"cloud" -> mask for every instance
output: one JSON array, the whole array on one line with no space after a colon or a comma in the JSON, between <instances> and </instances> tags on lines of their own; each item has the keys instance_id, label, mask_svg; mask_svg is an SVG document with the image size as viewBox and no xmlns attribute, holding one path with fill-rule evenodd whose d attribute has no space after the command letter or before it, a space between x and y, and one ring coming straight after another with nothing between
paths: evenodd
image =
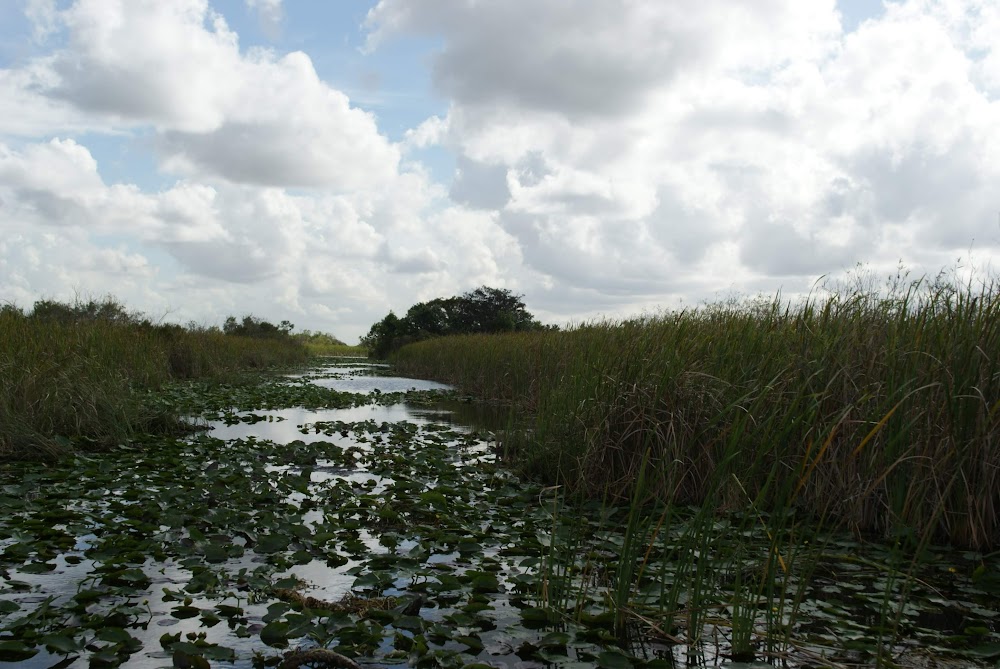
<instances>
[{"instance_id":1,"label":"cloud","mask_svg":"<svg viewBox=\"0 0 1000 669\"><path fill-rule=\"evenodd\" d=\"M424 274L439 271L444 268L444 264L435 252L427 248L415 250L409 250L387 251L385 259L391 272L403 274Z\"/></svg>"},{"instance_id":2,"label":"cloud","mask_svg":"<svg viewBox=\"0 0 1000 669\"><path fill-rule=\"evenodd\" d=\"M456 174L449 193L452 200L473 208L492 210L502 208L509 200L511 195L507 180L508 168L504 165L491 165L481 163L460 155L457 162Z\"/></svg>"},{"instance_id":3,"label":"cloud","mask_svg":"<svg viewBox=\"0 0 1000 669\"><path fill-rule=\"evenodd\" d=\"M237 35L230 30L222 17L210 11L205 0L182 0L166 3L112 0L83 0L58 13L59 26L66 34L67 45L43 61L54 78L46 92L53 97L67 101L82 111L108 115L126 122L151 123L194 131L207 131L218 127L225 120L225 112L238 104L241 61Z\"/></svg>"},{"instance_id":4,"label":"cloud","mask_svg":"<svg viewBox=\"0 0 1000 669\"><path fill-rule=\"evenodd\" d=\"M844 33L834 0L756 0L736 7L726 0L692 3L633 0L575 4L557 0L380 2L367 14L368 50L414 34L434 47L426 53L434 87L448 111L415 123L398 144L385 137L378 120L319 75L309 52L248 48L208 0L78 0L68 3L33 0L27 6L37 49L47 50L0 71L0 299L26 300L82 287L94 293L112 292L184 321L252 311L357 337L389 310L486 284L515 289L544 318L560 320L633 313L739 291L805 291L822 274L835 275L860 261L887 268L902 262L932 274L958 256L989 260L1000 252L996 192L1000 174L1000 6L986 0L906 0L887 4L881 14ZM154 187L129 182L98 147L120 137L142 136L161 179ZM245 0L265 26L280 21L281 2ZM441 184L425 161L446 152L455 173Z\"/></svg>"},{"instance_id":5,"label":"cloud","mask_svg":"<svg viewBox=\"0 0 1000 669\"><path fill-rule=\"evenodd\" d=\"M438 143L459 156L449 196L455 202L496 212L497 223L518 243L524 263L551 298L562 294L564 315L600 303L628 308L652 304L646 298L703 297L734 288L804 290L820 275L840 272L862 261L890 267L902 259L932 273L972 247L987 257L999 251L995 186L1000 175L1000 104L996 96L998 49L982 26L1000 26L1000 8L978 0L916 0L887 4L884 14L845 34L833 1L761 0L735 9L729 2L674 3L629 1L582 6L556 2L463 3L382 1L368 14L369 49L401 35L428 35L442 43L432 60L435 87L452 102L446 118L431 119L414 133L414 140Z\"/></svg>"},{"instance_id":6,"label":"cloud","mask_svg":"<svg viewBox=\"0 0 1000 669\"><path fill-rule=\"evenodd\" d=\"M43 14L45 31L62 30L67 45L19 70L0 71L0 90L7 89L18 102L3 125L23 135L70 124L56 118L75 110L78 124L118 131L153 124L158 130L158 145L164 169L187 178L221 178L239 184L348 190L379 187L397 171L400 151L380 133L373 116L351 105L347 96L320 80L308 55L298 51L281 56L262 49L241 52L238 37L205 0L180 0L166 3L147 0L81 0L54 14L50 6ZM278 2L255 3L254 8L270 17L281 6ZM33 124L30 117L40 112L51 118L43 124Z\"/></svg>"},{"instance_id":7,"label":"cloud","mask_svg":"<svg viewBox=\"0 0 1000 669\"><path fill-rule=\"evenodd\" d=\"M267 186L309 187L350 190L376 187L390 180L398 167L399 151L379 134L374 118L369 114L351 106L345 95L330 88L319 79L308 57L299 51L275 61L268 56L253 63L255 71L240 94L240 107L229 111L225 121L210 132L167 131L162 136L160 148L165 158L165 169L184 175L220 176L234 182Z\"/></svg>"},{"instance_id":8,"label":"cloud","mask_svg":"<svg viewBox=\"0 0 1000 669\"><path fill-rule=\"evenodd\" d=\"M695 3L639 2L628 0L600 3L531 2L524 0L500 3L472 2L382 0L368 15L370 49L400 32L444 36L445 46L433 59L434 82L445 95L463 105L501 104L524 109L551 111L575 117L618 115L643 106L653 88L680 77L701 77L715 70L763 70L795 58L815 58L827 51L840 28L833 1L803 3L762 0L739 7L723 0ZM768 38L747 39L754 33Z\"/></svg>"},{"instance_id":9,"label":"cloud","mask_svg":"<svg viewBox=\"0 0 1000 669\"><path fill-rule=\"evenodd\" d=\"M49 38L51 53L0 71L0 88L10 93L0 104L11 113L0 120L0 237L3 241L0 298L29 303L41 295L69 299L75 290L96 294L110 292L149 311L171 312L173 319L211 322L226 313L266 311L269 317L311 322L350 338L361 334L388 309L485 283L497 284L518 270L519 262L499 262L517 249L493 220L447 202L447 189L431 182L421 165L413 161L401 172L400 149L381 134L373 116L355 107L345 95L320 79L305 52L241 51L237 36L207 2L192 0L170 3L111 0L79 0L61 9L42 3L34 15L40 36ZM150 134L161 172L178 177L174 184L151 191L129 183L107 184L97 159L80 133Z\"/></svg>"},{"instance_id":10,"label":"cloud","mask_svg":"<svg viewBox=\"0 0 1000 669\"><path fill-rule=\"evenodd\" d=\"M95 156L75 140L59 138L17 149L0 143L0 300L15 300L25 306L42 296L72 299L74 292L100 295L110 293L149 312L170 312L173 319L212 323L228 313L259 313L322 327L348 338L360 336L392 307L402 311L414 302L463 291L483 283L494 285L508 281L521 265L517 244L488 216L456 206L439 207L445 193L419 173L398 174L386 192L289 192L285 189L183 180L157 192L144 192L133 185L106 184Z\"/></svg>"},{"instance_id":11,"label":"cloud","mask_svg":"<svg viewBox=\"0 0 1000 669\"><path fill-rule=\"evenodd\" d=\"M282 0L245 0L248 10L256 12L263 31L272 38L277 37L280 31L284 16Z\"/></svg>"}]
</instances>

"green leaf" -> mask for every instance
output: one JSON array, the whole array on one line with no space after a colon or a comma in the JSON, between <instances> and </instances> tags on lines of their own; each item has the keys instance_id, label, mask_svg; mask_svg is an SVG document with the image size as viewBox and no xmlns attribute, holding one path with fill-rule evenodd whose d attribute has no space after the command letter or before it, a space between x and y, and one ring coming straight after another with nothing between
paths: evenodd
<instances>
[{"instance_id":1,"label":"green leaf","mask_svg":"<svg viewBox=\"0 0 1000 669\"><path fill-rule=\"evenodd\" d=\"M289 626L284 622L279 622L275 621L268 624L261 630L260 635L261 641L270 646L277 647L282 647L286 645Z\"/></svg>"},{"instance_id":2,"label":"green leaf","mask_svg":"<svg viewBox=\"0 0 1000 669\"><path fill-rule=\"evenodd\" d=\"M604 651L597 657L598 665L604 669L631 669L633 665L631 661L625 656L620 653L612 651Z\"/></svg>"},{"instance_id":3,"label":"green leaf","mask_svg":"<svg viewBox=\"0 0 1000 669\"><path fill-rule=\"evenodd\" d=\"M171 612L171 616L178 619L187 619L195 617L201 614L201 609L193 606L179 606L173 608Z\"/></svg>"},{"instance_id":4,"label":"green leaf","mask_svg":"<svg viewBox=\"0 0 1000 669\"><path fill-rule=\"evenodd\" d=\"M202 611L200 620L202 625L210 628L221 622L221 618L209 610Z\"/></svg>"},{"instance_id":5,"label":"green leaf","mask_svg":"<svg viewBox=\"0 0 1000 669\"><path fill-rule=\"evenodd\" d=\"M1000 642L993 642L991 643L983 644L967 650L964 654L985 659L993 659L1000 658Z\"/></svg>"},{"instance_id":6,"label":"green leaf","mask_svg":"<svg viewBox=\"0 0 1000 669\"><path fill-rule=\"evenodd\" d=\"M471 585L474 592L485 593L492 593L500 591L500 585L497 578L494 574L484 573L479 573L471 580Z\"/></svg>"},{"instance_id":7,"label":"green leaf","mask_svg":"<svg viewBox=\"0 0 1000 669\"><path fill-rule=\"evenodd\" d=\"M65 654L75 653L80 649L78 644L73 638L62 635L51 635L43 637L40 641L50 652L55 652Z\"/></svg>"},{"instance_id":8,"label":"green leaf","mask_svg":"<svg viewBox=\"0 0 1000 669\"><path fill-rule=\"evenodd\" d=\"M150 581L149 577L140 569L133 568L124 570L118 577L122 582L133 584L140 584L149 583Z\"/></svg>"},{"instance_id":9,"label":"green leaf","mask_svg":"<svg viewBox=\"0 0 1000 669\"><path fill-rule=\"evenodd\" d=\"M8 600L0 600L0 614L5 614L14 612L20 610L20 605L15 602Z\"/></svg>"},{"instance_id":10,"label":"green leaf","mask_svg":"<svg viewBox=\"0 0 1000 669\"><path fill-rule=\"evenodd\" d=\"M260 536L254 550L259 553L270 554L286 550L290 542L288 537L280 534L272 534Z\"/></svg>"},{"instance_id":11,"label":"green leaf","mask_svg":"<svg viewBox=\"0 0 1000 669\"><path fill-rule=\"evenodd\" d=\"M221 563L226 561L229 557L225 547L217 544L210 544L205 547L204 552L205 560L210 563Z\"/></svg>"},{"instance_id":12,"label":"green leaf","mask_svg":"<svg viewBox=\"0 0 1000 669\"><path fill-rule=\"evenodd\" d=\"M533 607L522 609L520 612L521 617L524 622L539 625L546 624L553 621L554 617L551 612L544 608Z\"/></svg>"},{"instance_id":13,"label":"green leaf","mask_svg":"<svg viewBox=\"0 0 1000 669\"><path fill-rule=\"evenodd\" d=\"M400 616L393 624L394 627L398 629L404 629L419 632L423 630L423 620L417 616Z\"/></svg>"},{"instance_id":14,"label":"green leaf","mask_svg":"<svg viewBox=\"0 0 1000 669\"><path fill-rule=\"evenodd\" d=\"M234 650L227 647L214 645L202 648L202 655L207 659L219 661L234 662L236 659L236 655Z\"/></svg>"},{"instance_id":15,"label":"green leaf","mask_svg":"<svg viewBox=\"0 0 1000 669\"><path fill-rule=\"evenodd\" d=\"M38 650L32 646L28 646L21 642L17 641L0 641L0 661L12 662L25 660L37 654Z\"/></svg>"},{"instance_id":16,"label":"green leaf","mask_svg":"<svg viewBox=\"0 0 1000 669\"><path fill-rule=\"evenodd\" d=\"M164 633L160 638L159 642L162 648L166 650L171 649L172 645L179 642L181 634L179 632L175 634Z\"/></svg>"},{"instance_id":17,"label":"green leaf","mask_svg":"<svg viewBox=\"0 0 1000 669\"><path fill-rule=\"evenodd\" d=\"M545 662L560 665L568 659L563 647L562 651L558 647L553 647L548 649L540 648L535 655L536 658Z\"/></svg>"},{"instance_id":18,"label":"green leaf","mask_svg":"<svg viewBox=\"0 0 1000 669\"><path fill-rule=\"evenodd\" d=\"M211 666L207 659L198 655L189 654L179 650L174 650L172 657L173 666L182 669L211 669Z\"/></svg>"},{"instance_id":19,"label":"green leaf","mask_svg":"<svg viewBox=\"0 0 1000 669\"><path fill-rule=\"evenodd\" d=\"M54 563L42 562L33 562L17 568L18 572L26 574L41 574L50 572L54 570L56 566Z\"/></svg>"},{"instance_id":20,"label":"green leaf","mask_svg":"<svg viewBox=\"0 0 1000 669\"><path fill-rule=\"evenodd\" d=\"M539 647L547 648L556 647L564 647L570 641L570 635L564 632L553 632L545 635L538 643Z\"/></svg>"},{"instance_id":21,"label":"green leaf","mask_svg":"<svg viewBox=\"0 0 1000 669\"><path fill-rule=\"evenodd\" d=\"M111 666L117 666L120 664L120 660L115 652L108 648L101 648L98 652L91 654L89 659L91 667L106 665Z\"/></svg>"},{"instance_id":22,"label":"green leaf","mask_svg":"<svg viewBox=\"0 0 1000 669\"><path fill-rule=\"evenodd\" d=\"M217 604L215 608L222 617L230 618L243 615L244 611L243 609L237 606L222 604Z\"/></svg>"},{"instance_id":23,"label":"green leaf","mask_svg":"<svg viewBox=\"0 0 1000 669\"><path fill-rule=\"evenodd\" d=\"M116 644L124 643L128 643L135 640L124 629L117 627L106 627L97 632L96 637L101 640Z\"/></svg>"}]
</instances>

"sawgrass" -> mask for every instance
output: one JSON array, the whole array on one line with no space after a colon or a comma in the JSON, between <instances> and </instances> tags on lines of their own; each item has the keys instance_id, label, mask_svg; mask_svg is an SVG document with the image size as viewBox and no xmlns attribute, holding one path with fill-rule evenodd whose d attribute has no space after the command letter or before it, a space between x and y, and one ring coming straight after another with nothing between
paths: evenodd
<instances>
[{"instance_id":1,"label":"sawgrass","mask_svg":"<svg viewBox=\"0 0 1000 669\"><path fill-rule=\"evenodd\" d=\"M729 511L753 507L769 513L793 511L835 521L860 533L919 542L932 539L975 548L1000 546L1000 287L993 280L975 285L936 280L891 283L887 289L845 289L790 305L778 299L730 300L704 307L631 320L591 323L566 331L447 337L402 347L393 360L399 372L456 384L467 392L531 413L528 428L504 435L504 454L510 462L545 482L625 501L633 495L645 454L649 453L644 485L661 498Z\"/></svg>"},{"instance_id":2,"label":"sawgrass","mask_svg":"<svg viewBox=\"0 0 1000 669\"><path fill-rule=\"evenodd\" d=\"M102 449L124 442L137 433L161 432L179 428L179 420L156 402L152 392L170 380L197 378L227 378L241 371L302 362L308 357L304 348L293 342L228 336L216 330L183 329L177 326L158 326L126 319L87 319L76 322L27 316L17 308L0 308L0 459L29 459L53 457L72 448Z\"/></svg>"}]
</instances>

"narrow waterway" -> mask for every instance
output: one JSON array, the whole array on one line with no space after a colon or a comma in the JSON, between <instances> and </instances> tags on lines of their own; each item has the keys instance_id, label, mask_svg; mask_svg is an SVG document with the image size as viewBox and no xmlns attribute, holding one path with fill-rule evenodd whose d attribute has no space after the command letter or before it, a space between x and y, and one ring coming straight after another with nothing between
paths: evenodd
<instances>
[{"instance_id":1,"label":"narrow waterway","mask_svg":"<svg viewBox=\"0 0 1000 669\"><path fill-rule=\"evenodd\" d=\"M440 384L391 376L383 367L330 361L308 372L224 393L194 385L176 390L175 397L205 429L181 440L147 436L113 453L78 457L55 465L11 465L0 472L0 656L0 663L29 669L96 666L130 667L273 666L294 649L330 648L371 665L538 667L640 667L873 666L883 653L906 666L985 666L1000 654L997 601L988 588L997 557L946 552L928 558L917 579L908 577L900 550L870 546L845 533L824 533L788 522L777 539L756 517L707 518L692 509L666 510L643 526L625 509L594 503L570 507L559 488L543 488L520 481L497 463L493 432L511 424L507 412L475 406Z\"/></svg>"},{"instance_id":2,"label":"narrow waterway","mask_svg":"<svg viewBox=\"0 0 1000 669\"><path fill-rule=\"evenodd\" d=\"M475 432L455 416L468 402L423 394L449 389L438 383L385 375L378 366L355 364L323 367L290 379L339 392L368 395L373 400L345 408L227 411L225 420L202 421L204 431L172 445L174 458L188 458L187 468L220 475L214 494L230 495L229 506L243 506L235 523L192 517L173 505L203 501L207 480L169 476L156 453L151 457L140 448L63 464L70 469L85 462L97 468L76 479L72 472L30 467L20 486L8 481L3 492L25 497L19 506L24 522L4 522L0 548L8 557L29 557L24 567L6 566L0 598L0 658L25 669L109 664L139 669L193 665L195 656L243 667L279 654L296 635L288 623L274 624L275 618L295 618L294 603L273 596L278 590L338 606L348 597L401 597L416 583L426 584L429 574L472 573L486 560L491 571L478 573L485 612L479 617L492 632L513 619L493 572L520 573L515 564L497 558L497 546L482 546L469 535L434 536L441 514L462 513L434 489L447 489L467 511L469 499L483 490L459 491L441 469L490 468L495 459L488 433ZM398 637L413 638L416 619L435 624L446 612L432 603L422 611L423 594L417 610L394 636L358 630L368 654L405 659ZM376 515L374 524L361 520L363 507L385 505L388 489L413 493L413 497L398 496L400 504L424 504L431 525L401 523L406 512ZM133 553L123 556L107 544L131 544L136 530L130 516L143 517L142 540ZM226 490L224 483L233 464L244 467L243 489ZM335 637L351 612L337 613L321 632ZM325 645L315 624L297 641L306 647ZM402 392L424 401L380 403L377 399ZM63 521L62 514L89 528L82 533L74 522L52 522L49 528L38 527L37 517ZM72 540L54 551L43 541L46 534ZM319 539L306 550L296 545L303 534ZM43 537L30 537L15 528L33 526ZM289 533L262 548L274 529ZM169 440L150 439L145 448L166 447ZM14 639L27 629L36 646ZM485 524L480 518L469 518L480 536ZM171 485L170 505L156 498ZM405 451L417 466L402 467ZM483 578L497 583L495 588L482 588ZM95 489L81 487L93 474ZM506 643L504 634L497 632L493 643Z\"/></svg>"}]
</instances>

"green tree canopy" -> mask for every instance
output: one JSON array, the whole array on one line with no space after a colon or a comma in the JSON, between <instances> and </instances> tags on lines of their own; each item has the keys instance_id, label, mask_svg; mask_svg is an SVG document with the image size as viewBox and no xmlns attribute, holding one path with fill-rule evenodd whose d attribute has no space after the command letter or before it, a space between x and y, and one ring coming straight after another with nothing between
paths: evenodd
<instances>
[{"instance_id":1,"label":"green tree canopy","mask_svg":"<svg viewBox=\"0 0 1000 669\"><path fill-rule=\"evenodd\" d=\"M223 327L223 332L228 335L232 335L257 338L281 338L288 337L294 328L293 324L286 320L281 321L278 326L252 315L246 315L240 322L233 316L226 317Z\"/></svg>"},{"instance_id":2,"label":"green tree canopy","mask_svg":"<svg viewBox=\"0 0 1000 669\"><path fill-rule=\"evenodd\" d=\"M367 347L372 357L383 358L403 345L428 338L455 334L488 333L542 329L543 327L526 308L522 295L513 294L510 290L482 286L459 296L435 299L413 305L401 319L392 312L371 327L369 332L360 342Z\"/></svg>"}]
</instances>

